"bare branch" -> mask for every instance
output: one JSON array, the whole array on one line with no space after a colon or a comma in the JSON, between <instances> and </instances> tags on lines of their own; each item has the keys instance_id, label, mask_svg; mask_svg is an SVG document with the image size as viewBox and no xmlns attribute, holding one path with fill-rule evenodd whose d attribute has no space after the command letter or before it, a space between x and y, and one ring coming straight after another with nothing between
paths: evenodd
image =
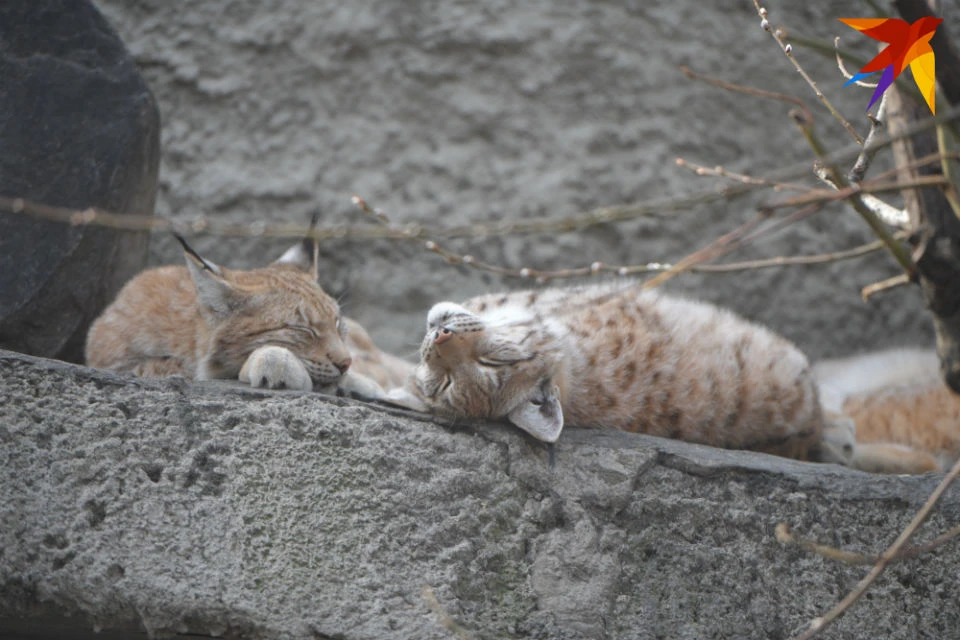
<instances>
[{"instance_id":1,"label":"bare branch","mask_svg":"<svg viewBox=\"0 0 960 640\"><path fill-rule=\"evenodd\" d=\"M551 280L593 276L603 274L626 276L644 273L662 273L676 271L679 266L668 263L656 262L634 265L607 265L596 260L587 266L554 270L548 270L525 267L514 269L494 265L477 260L473 255L457 253L441 247L434 239L424 242L424 249L442 256L449 264L460 264L475 269L523 279L534 279L541 283ZM880 240L841 251L804 256L784 256L714 265L708 264L692 264L682 271L708 273L726 273L796 265L817 265L853 259L881 250L884 246ZM353 195L353 204L379 224L388 226L393 223L383 210L373 208L363 199ZM759 236L755 235L731 246L730 252ZM708 258L713 259L721 254ZM787 225L791 222L785 219Z\"/></svg>"},{"instance_id":2,"label":"bare branch","mask_svg":"<svg viewBox=\"0 0 960 640\"><path fill-rule=\"evenodd\" d=\"M791 531L786 523L779 523L775 529L775 535L778 541L784 544L795 544L805 551L819 555L825 558L853 565L863 566L876 564L881 557L842 550L796 535ZM960 534L960 525L957 525L927 543L903 548L890 562L894 563L913 559L938 548Z\"/></svg>"},{"instance_id":3,"label":"bare branch","mask_svg":"<svg viewBox=\"0 0 960 640\"><path fill-rule=\"evenodd\" d=\"M853 78L853 74L849 73L845 67L839 47L840 37L835 37L834 42L834 48L837 65L841 73L847 80L851 80ZM868 88L876 88L878 83L869 83L858 79L854 84L861 87Z\"/></svg>"},{"instance_id":4,"label":"bare branch","mask_svg":"<svg viewBox=\"0 0 960 640\"><path fill-rule=\"evenodd\" d=\"M873 295L913 283L913 280L906 274L901 274L870 285L863 287L861 291L862 300L867 303Z\"/></svg>"},{"instance_id":5,"label":"bare branch","mask_svg":"<svg viewBox=\"0 0 960 640\"><path fill-rule=\"evenodd\" d=\"M711 176L724 178L747 184L772 187L774 191L784 191L788 190L804 192L809 192L814 189L809 186L771 180L730 171L721 166L710 168L688 161L678 156L675 161L678 167L691 169L697 176Z\"/></svg>"},{"instance_id":6,"label":"bare branch","mask_svg":"<svg viewBox=\"0 0 960 640\"><path fill-rule=\"evenodd\" d=\"M856 194L846 199L873 231L886 245L888 249L906 273L912 277L915 272L915 266L909 252L899 243L895 240L890 232L879 219L876 214L864 205L862 199ZM825 149L815 135L812 121L806 119L802 112L795 110L791 114L807 140L814 152L821 161L827 155ZM842 190L850 187L845 177L833 164L823 163L833 182Z\"/></svg>"},{"instance_id":7,"label":"bare branch","mask_svg":"<svg viewBox=\"0 0 960 640\"><path fill-rule=\"evenodd\" d=\"M853 167L847 175L848 182L856 183L861 183L868 170L871 163L876 154L877 150L874 146L876 136L878 131L883 128L886 115L886 93L881 99L876 116L866 114L871 123L870 129L863 145L862 150Z\"/></svg>"},{"instance_id":8,"label":"bare branch","mask_svg":"<svg viewBox=\"0 0 960 640\"><path fill-rule=\"evenodd\" d=\"M754 0L755 7L762 20L761 26L771 34L789 60L812 89L820 101L828 110L842 125L859 145L863 145L863 140L848 121L837 111L819 88L815 81L806 72L793 55L792 47L784 41L784 32L780 27L772 28L767 18L768 13L766 8L761 7L758 0Z\"/></svg>"},{"instance_id":9,"label":"bare branch","mask_svg":"<svg viewBox=\"0 0 960 640\"><path fill-rule=\"evenodd\" d=\"M682 65L680 69L688 78L702 81L708 84L727 90L763 98L767 98L790 103L796 105L805 111L812 120L812 115L807 105L801 98L794 96L777 92L756 88L721 80L692 71L689 67Z\"/></svg>"}]
</instances>

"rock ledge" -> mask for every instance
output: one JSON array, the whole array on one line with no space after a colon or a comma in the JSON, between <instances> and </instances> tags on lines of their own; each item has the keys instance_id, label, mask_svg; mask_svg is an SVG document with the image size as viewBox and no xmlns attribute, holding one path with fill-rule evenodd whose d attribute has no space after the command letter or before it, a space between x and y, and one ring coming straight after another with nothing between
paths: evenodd
<instances>
[{"instance_id":1,"label":"rock ledge","mask_svg":"<svg viewBox=\"0 0 960 640\"><path fill-rule=\"evenodd\" d=\"M345 400L310 394L256 392L225 383L139 380L8 352L0 352L0 609L0 626L28 638L61 637L64 613L106 632L101 638L188 634L251 638L452 638L461 627L477 638L786 638L845 595L866 569L838 565L776 543L773 528L784 520L799 533L852 549L878 553L892 540L937 483L940 477L879 477L846 470L629 434L569 430L556 447L553 468L545 446L501 425L445 425ZM888 570L865 600L840 621L830 638L951 638L960 626L959 548L955 545ZM960 496L954 488L920 536L926 539L960 519Z\"/></svg>"}]
</instances>

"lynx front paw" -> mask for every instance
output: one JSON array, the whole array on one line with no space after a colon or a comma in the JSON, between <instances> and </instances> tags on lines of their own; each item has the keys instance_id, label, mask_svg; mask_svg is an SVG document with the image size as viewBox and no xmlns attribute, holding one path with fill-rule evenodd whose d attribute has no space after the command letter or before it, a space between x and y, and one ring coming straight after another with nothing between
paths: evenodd
<instances>
[{"instance_id":1,"label":"lynx front paw","mask_svg":"<svg viewBox=\"0 0 960 640\"><path fill-rule=\"evenodd\" d=\"M376 382L361 374L352 371L348 371L341 380L338 386L339 391L345 395L353 398L368 402L374 402L384 398L385 393L381 387Z\"/></svg>"},{"instance_id":2,"label":"lynx front paw","mask_svg":"<svg viewBox=\"0 0 960 640\"><path fill-rule=\"evenodd\" d=\"M309 391L313 389L313 383L303 363L291 352L285 348L274 346L266 346L256 350L248 357L239 374L239 381L248 383L255 388L263 387L271 389L287 389Z\"/></svg>"}]
</instances>

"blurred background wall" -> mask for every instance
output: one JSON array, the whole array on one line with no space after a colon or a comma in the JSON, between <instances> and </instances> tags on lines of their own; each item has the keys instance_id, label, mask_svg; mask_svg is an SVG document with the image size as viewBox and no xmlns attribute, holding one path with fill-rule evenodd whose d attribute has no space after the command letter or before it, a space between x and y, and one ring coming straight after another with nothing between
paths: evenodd
<instances>
[{"instance_id":1,"label":"blurred background wall","mask_svg":"<svg viewBox=\"0 0 960 640\"><path fill-rule=\"evenodd\" d=\"M133 54L157 99L162 117L162 151L157 214L190 220L200 214L242 222L305 222L314 209L322 210L321 225L366 223L349 201L357 193L400 223L443 225L548 216L565 217L606 205L682 196L728 184L676 166L674 158L758 175L814 159L788 115L788 104L720 90L682 75L680 65L718 78L800 96L813 108L817 130L834 150L851 145L851 139L826 112L766 32L750 0L572 1L421 1L359 0L343 3L290 0L97 0ZM863 303L860 288L898 273L893 260L881 252L865 259L814 267L792 267L719 275L683 275L667 283L667 290L720 303L786 334L816 359L887 345L933 344L919 292L901 287ZM414 243L340 241L323 244L323 283L386 349L412 356L422 335L425 314L432 302L532 284L446 264ZM447 241L450 248L503 266L536 268L675 261L754 216L757 202L784 195L767 192L678 212L569 233ZM873 237L851 208L834 206L729 259L825 252L862 244ZM840 17L871 17L869 6L856 1L809 2L769 2L770 20L788 32L829 41L839 34L843 45L872 58L872 41L836 21ZM864 111L872 90L848 87L830 58L794 45L794 54L862 134L868 129ZM280 255L289 240L197 236L193 242L204 255L227 266L256 267ZM149 261L154 265L182 261L177 243L165 234L153 236ZM888 152L873 168L873 175L890 166ZM956 11L947 22L960 34Z\"/></svg>"}]
</instances>

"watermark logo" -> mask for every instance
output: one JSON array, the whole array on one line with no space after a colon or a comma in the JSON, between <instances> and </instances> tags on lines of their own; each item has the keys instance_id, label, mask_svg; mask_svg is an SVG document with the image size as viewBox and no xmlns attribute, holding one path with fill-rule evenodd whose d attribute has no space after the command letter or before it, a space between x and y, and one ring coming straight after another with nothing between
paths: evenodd
<instances>
[{"instance_id":1,"label":"watermark logo","mask_svg":"<svg viewBox=\"0 0 960 640\"><path fill-rule=\"evenodd\" d=\"M923 17L911 24L901 19L880 18L876 19L840 19L840 21L874 39L889 44L884 49L847 82L844 87L881 70L883 73L870 102L867 108L868 111L905 68L909 65L916 84L932 112L935 113L935 56L929 42L943 18Z\"/></svg>"}]
</instances>

